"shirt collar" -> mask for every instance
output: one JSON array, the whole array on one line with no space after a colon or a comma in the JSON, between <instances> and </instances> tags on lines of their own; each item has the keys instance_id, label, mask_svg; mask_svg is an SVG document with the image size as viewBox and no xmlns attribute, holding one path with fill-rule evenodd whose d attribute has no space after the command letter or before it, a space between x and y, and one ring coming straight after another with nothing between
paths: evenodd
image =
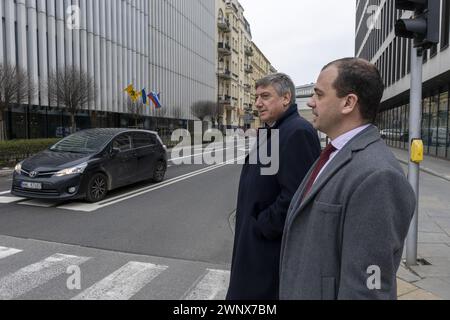
<instances>
[{"instance_id":1,"label":"shirt collar","mask_svg":"<svg viewBox=\"0 0 450 320\"><path fill-rule=\"evenodd\" d=\"M351 140L361 132L370 126L372 124L367 124L354 129L343 134L335 139L331 142L334 147L339 151L340 150Z\"/></svg>"}]
</instances>

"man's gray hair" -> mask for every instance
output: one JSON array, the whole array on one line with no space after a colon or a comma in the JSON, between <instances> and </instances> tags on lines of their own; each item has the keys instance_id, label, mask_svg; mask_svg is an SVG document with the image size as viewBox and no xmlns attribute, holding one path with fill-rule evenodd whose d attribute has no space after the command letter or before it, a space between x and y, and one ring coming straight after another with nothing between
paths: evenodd
<instances>
[{"instance_id":1,"label":"man's gray hair","mask_svg":"<svg viewBox=\"0 0 450 320\"><path fill-rule=\"evenodd\" d=\"M275 73L266 76L256 82L256 89L259 87L264 87L273 86L280 97L287 93L291 93L291 105L296 103L296 93L295 86L291 78L287 75L283 73Z\"/></svg>"}]
</instances>

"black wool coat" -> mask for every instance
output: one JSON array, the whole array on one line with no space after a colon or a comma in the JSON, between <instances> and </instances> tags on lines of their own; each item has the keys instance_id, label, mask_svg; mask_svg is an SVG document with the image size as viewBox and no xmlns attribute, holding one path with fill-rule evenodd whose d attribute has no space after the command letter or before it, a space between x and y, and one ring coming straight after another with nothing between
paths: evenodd
<instances>
[{"instance_id":1,"label":"black wool coat","mask_svg":"<svg viewBox=\"0 0 450 320\"><path fill-rule=\"evenodd\" d=\"M299 116L296 105L292 105L277 122L273 128L267 129L267 139L258 139L258 146L263 149L263 154L267 154L267 150L273 150L270 138L273 134L273 130L279 129L279 171L274 175L262 175L260 170L271 166L264 165L258 160L257 164L251 164L248 156L242 170L238 194L236 217L236 225L231 270L230 283L226 300L277 300L279 283L279 265L281 242L287 212L292 198L305 176L319 156L321 151L320 143L316 131L309 122Z\"/></svg>"}]
</instances>

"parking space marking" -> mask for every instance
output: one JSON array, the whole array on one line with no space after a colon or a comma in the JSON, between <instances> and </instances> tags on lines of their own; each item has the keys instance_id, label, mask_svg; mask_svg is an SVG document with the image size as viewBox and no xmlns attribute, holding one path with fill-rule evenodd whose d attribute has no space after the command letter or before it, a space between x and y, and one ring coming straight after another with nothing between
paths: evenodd
<instances>
[{"instance_id":1,"label":"parking space marking","mask_svg":"<svg viewBox=\"0 0 450 320\"><path fill-rule=\"evenodd\" d=\"M131 261L119 269L73 298L72 300L128 300L164 271L168 268L168 266L160 265L155 265L150 263L136 262Z\"/></svg>"}]
</instances>

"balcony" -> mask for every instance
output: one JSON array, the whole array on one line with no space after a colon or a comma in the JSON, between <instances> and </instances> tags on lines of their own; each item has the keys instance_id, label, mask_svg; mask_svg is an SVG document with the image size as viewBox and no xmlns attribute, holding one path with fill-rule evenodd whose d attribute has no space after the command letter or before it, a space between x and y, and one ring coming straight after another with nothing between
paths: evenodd
<instances>
[{"instance_id":1,"label":"balcony","mask_svg":"<svg viewBox=\"0 0 450 320\"><path fill-rule=\"evenodd\" d=\"M251 65L245 65L244 69L245 73L251 74L252 72L253 74L253 66Z\"/></svg>"},{"instance_id":2,"label":"balcony","mask_svg":"<svg viewBox=\"0 0 450 320\"><path fill-rule=\"evenodd\" d=\"M254 56L254 52L252 47L246 46L245 47L245 54L250 57L253 56Z\"/></svg>"},{"instance_id":3,"label":"balcony","mask_svg":"<svg viewBox=\"0 0 450 320\"><path fill-rule=\"evenodd\" d=\"M231 48L228 43L220 42L218 44L218 52L223 56L227 56L231 55Z\"/></svg>"},{"instance_id":4,"label":"balcony","mask_svg":"<svg viewBox=\"0 0 450 320\"><path fill-rule=\"evenodd\" d=\"M230 70L226 69L219 69L217 75L218 73L219 78L229 80L227 79L231 79L231 74Z\"/></svg>"},{"instance_id":5,"label":"balcony","mask_svg":"<svg viewBox=\"0 0 450 320\"><path fill-rule=\"evenodd\" d=\"M246 84L244 86L244 91L247 93L251 92L251 86L252 85Z\"/></svg>"},{"instance_id":6,"label":"balcony","mask_svg":"<svg viewBox=\"0 0 450 320\"><path fill-rule=\"evenodd\" d=\"M218 27L222 32L227 33L231 32L230 24L228 19L222 17L218 19Z\"/></svg>"},{"instance_id":7,"label":"balcony","mask_svg":"<svg viewBox=\"0 0 450 320\"><path fill-rule=\"evenodd\" d=\"M231 96L227 95L220 95L219 98L219 103L222 104L231 104Z\"/></svg>"}]
</instances>

